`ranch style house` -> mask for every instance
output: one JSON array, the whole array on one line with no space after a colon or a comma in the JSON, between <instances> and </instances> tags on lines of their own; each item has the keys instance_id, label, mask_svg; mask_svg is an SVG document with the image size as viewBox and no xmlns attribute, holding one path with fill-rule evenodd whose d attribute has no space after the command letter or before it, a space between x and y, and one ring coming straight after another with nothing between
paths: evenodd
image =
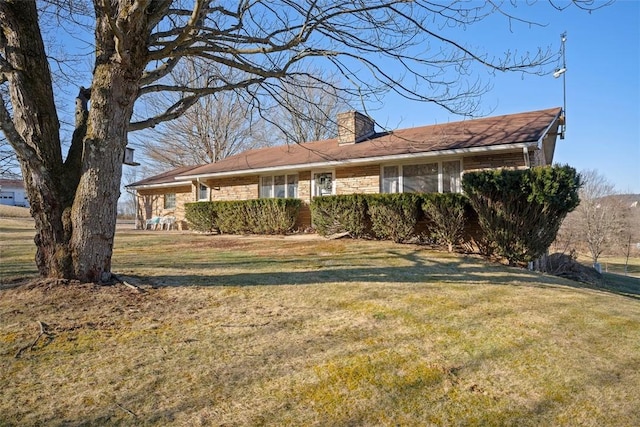
<instances>
[{"instance_id":1,"label":"ranch style house","mask_svg":"<svg viewBox=\"0 0 640 427\"><path fill-rule=\"evenodd\" d=\"M313 197L359 193L438 192L461 192L461 178L464 172L500 168L526 168L552 164L557 137L565 119L560 107L535 111L382 132L376 132L373 120L357 111L341 112L337 117L338 136L332 139L249 150L211 164L179 168L127 185L136 191L138 228L152 218L171 217L171 224L182 230L187 227L184 216L186 203L198 201L221 201L287 197L300 198L303 202L297 223L298 228L303 229L312 225L309 205Z\"/></svg>"}]
</instances>

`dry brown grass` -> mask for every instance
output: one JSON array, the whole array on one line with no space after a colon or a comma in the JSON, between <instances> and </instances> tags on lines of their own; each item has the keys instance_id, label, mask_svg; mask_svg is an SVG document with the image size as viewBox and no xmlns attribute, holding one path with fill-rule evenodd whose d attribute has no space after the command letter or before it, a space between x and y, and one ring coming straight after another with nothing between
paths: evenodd
<instances>
[{"instance_id":1,"label":"dry brown grass","mask_svg":"<svg viewBox=\"0 0 640 427\"><path fill-rule=\"evenodd\" d=\"M0 205L0 218L31 218L30 212L28 208L14 206Z\"/></svg>"},{"instance_id":2,"label":"dry brown grass","mask_svg":"<svg viewBox=\"0 0 640 427\"><path fill-rule=\"evenodd\" d=\"M454 425L640 425L640 341L640 286L629 296L582 288L572 282L485 263L479 259L429 251L419 247L368 241L229 237L129 231L118 234L113 269L146 290L141 293L122 285L103 287L87 284L32 283L0 290L0 425ZM20 266L20 250L3 260L0 278L7 277L4 260L14 265L12 272L29 270ZM47 333L30 348L40 331L37 321L44 322Z\"/></svg>"}]
</instances>

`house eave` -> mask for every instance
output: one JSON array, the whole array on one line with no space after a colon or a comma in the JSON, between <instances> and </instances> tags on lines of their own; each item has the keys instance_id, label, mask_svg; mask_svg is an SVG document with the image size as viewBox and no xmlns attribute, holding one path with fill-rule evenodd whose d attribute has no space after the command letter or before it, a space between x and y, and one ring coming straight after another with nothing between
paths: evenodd
<instances>
[{"instance_id":1,"label":"house eave","mask_svg":"<svg viewBox=\"0 0 640 427\"><path fill-rule=\"evenodd\" d=\"M504 144L489 146L434 151L419 153L410 153L382 156L319 162L259 168L220 172L190 175L182 175L178 178L190 180L229 177L244 175L248 175L265 174L278 171L289 172L314 169L331 168L342 166L364 165L377 163L388 162L401 161L409 159L420 159L443 156L452 156L470 154L488 153L504 151L517 151L530 148L536 148L539 141L531 141L519 143Z\"/></svg>"},{"instance_id":2,"label":"house eave","mask_svg":"<svg viewBox=\"0 0 640 427\"><path fill-rule=\"evenodd\" d=\"M538 140L536 144L537 148L542 148L542 143L544 139L548 136L550 131L558 121L562 115L564 110L560 110L555 117L543 132Z\"/></svg>"},{"instance_id":3,"label":"house eave","mask_svg":"<svg viewBox=\"0 0 640 427\"><path fill-rule=\"evenodd\" d=\"M159 189L164 188L184 186L188 186L192 185L192 181L175 181L173 182L169 182L165 183L136 185L126 186L126 188L131 188L136 190L153 189Z\"/></svg>"}]
</instances>

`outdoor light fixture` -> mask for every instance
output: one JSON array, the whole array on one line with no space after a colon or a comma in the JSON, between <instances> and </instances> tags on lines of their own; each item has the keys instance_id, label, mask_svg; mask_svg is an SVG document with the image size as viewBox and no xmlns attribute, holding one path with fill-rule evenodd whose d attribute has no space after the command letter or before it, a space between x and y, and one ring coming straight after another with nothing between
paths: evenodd
<instances>
[{"instance_id":1,"label":"outdoor light fixture","mask_svg":"<svg viewBox=\"0 0 640 427\"><path fill-rule=\"evenodd\" d=\"M566 72L566 68L563 67L556 70L553 74L554 78L558 78Z\"/></svg>"}]
</instances>

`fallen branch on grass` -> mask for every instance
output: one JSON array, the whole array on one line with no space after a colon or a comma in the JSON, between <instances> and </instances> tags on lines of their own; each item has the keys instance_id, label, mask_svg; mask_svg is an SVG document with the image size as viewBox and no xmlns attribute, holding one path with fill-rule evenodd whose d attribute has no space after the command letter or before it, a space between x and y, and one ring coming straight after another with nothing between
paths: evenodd
<instances>
[{"instance_id":1,"label":"fallen branch on grass","mask_svg":"<svg viewBox=\"0 0 640 427\"><path fill-rule=\"evenodd\" d=\"M117 282L122 284L140 293L144 293L145 291L144 289L136 285L130 283L125 280L121 277L119 277L114 274L112 274L112 276Z\"/></svg>"},{"instance_id":2,"label":"fallen branch on grass","mask_svg":"<svg viewBox=\"0 0 640 427\"><path fill-rule=\"evenodd\" d=\"M27 345L19 349L14 358L19 358L24 351L28 349L31 350L33 349L43 335L47 335L47 338L52 339L54 335L47 331L48 326L45 322L37 321L40 329L39 333L35 340L29 345Z\"/></svg>"},{"instance_id":3,"label":"fallen branch on grass","mask_svg":"<svg viewBox=\"0 0 640 427\"><path fill-rule=\"evenodd\" d=\"M135 413L128 409L118 403L116 403L116 406L122 410L126 412L136 418L137 418L137 415Z\"/></svg>"}]
</instances>

